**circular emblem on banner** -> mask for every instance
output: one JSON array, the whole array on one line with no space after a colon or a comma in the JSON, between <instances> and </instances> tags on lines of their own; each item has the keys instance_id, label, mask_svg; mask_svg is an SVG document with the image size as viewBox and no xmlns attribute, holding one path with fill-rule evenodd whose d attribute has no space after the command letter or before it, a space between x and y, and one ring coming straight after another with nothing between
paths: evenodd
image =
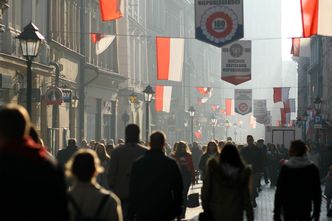
<instances>
[{"instance_id":1,"label":"circular emblem on banner","mask_svg":"<svg viewBox=\"0 0 332 221\"><path fill-rule=\"evenodd\" d=\"M233 44L230 48L230 55L235 58L238 58L242 56L244 51L243 47L239 44Z\"/></svg>"},{"instance_id":2,"label":"circular emblem on banner","mask_svg":"<svg viewBox=\"0 0 332 221\"><path fill-rule=\"evenodd\" d=\"M242 113L247 113L249 108L247 103L239 103L238 106L238 110Z\"/></svg>"},{"instance_id":3,"label":"circular emblem on banner","mask_svg":"<svg viewBox=\"0 0 332 221\"><path fill-rule=\"evenodd\" d=\"M207 10L202 16L200 26L204 35L211 41L218 43L227 41L231 40L234 36L238 27L238 20L237 16L235 12L229 8L224 6L222 7L213 7Z\"/></svg>"},{"instance_id":4,"label":"circular emblem on banner","mask_svg":"<svg viewBox=\"0 0 332 221\"><path fill-rule=\"evenodd\" d=\"M48 105L61 105L63 102L63 94L60 88L59 88L54 87L47 90L45 96L47 106Z\"/></svg>"}]
</instances>

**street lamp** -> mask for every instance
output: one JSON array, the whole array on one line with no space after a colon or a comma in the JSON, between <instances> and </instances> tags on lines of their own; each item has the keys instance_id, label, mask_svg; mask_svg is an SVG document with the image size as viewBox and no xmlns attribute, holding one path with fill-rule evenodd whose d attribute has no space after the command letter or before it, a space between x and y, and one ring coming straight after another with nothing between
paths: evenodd
<instances>
[{"instance_id":1,"label":"street lamp","mask_svg":"<svg viewBox=\"0 0 332 221\"><path fill-rule=\"evenodd\" d=\"M40 48L41 42L45 39L43 35L40 32L39 34L39 30L31 21L24 29L22 33L16 37L19 39L23 56L26 58L27 62L27 79L26 100L26 105L28 113L31 115L32 108L32 72L31 68L33 59L37 56Z\"/></svg>"},{"instance_id":2,"label":"street lamp","mask_svg":"<svg viewBox=\"0 0 332 221\"><path fill-rule=\"evenodd\" d=\"M226 133L226 138L228 138L228 132L230 125L231 127L229 120L227 120L225 121Z\"/></svg>"},{"instance_id":3,"label":"street lamp","mask_svg":"<svg viewBox=\"0 0 332 221\"><path fill-rule=\"evenodd\" d=\"M72 99L72 108L76 109L78 106L79 99L75 94Z\"/></svg>"},{"instance_id":4,"label":"street lamp","mask_svg":"<svg viewBox=\"0 0 332 221\"><path fill-rule=\"evenodd\" d=\"M149 85L148 85L143 92L144 93L144 97L146 104L146 143L148 143L149 139L150 122L149 115L150 111L150 107L149 106L152 100L152 98L155 93L155 92L151 86Z\"/></svg>"},{"instance_id":5,"label":"street lamp","mask_svg":"<svg viewBox=\"0 0 332 221\"><path fill-rule=\"evenodd\" d=\"M194 118L196 110L195 109L193 106L190 106L190 108L188 110L191 121L191 143L195 142L194 141Z\"/></svg>"},{"instance_id":6,"label":"street lamp","mask_svg":"<svg viewBox=\"0 0 332 221\"><path fill-rule=\"evenodd\" d=\"M217 120L218 121L215 115L216 114L212 114L211 119L210 118L213 129L213 139L215 139L215 128L217 124Z\"/></svg>"}]
</instances>

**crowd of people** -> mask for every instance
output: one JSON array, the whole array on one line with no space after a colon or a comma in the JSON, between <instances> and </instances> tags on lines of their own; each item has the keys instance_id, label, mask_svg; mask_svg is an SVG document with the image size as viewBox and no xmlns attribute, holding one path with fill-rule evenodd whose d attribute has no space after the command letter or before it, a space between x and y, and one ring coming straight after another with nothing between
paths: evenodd
<instances>
[{"instance_id":1,"label":"crowd of people","mask_svg":"<svg viewBox=\"0 0 332 221\"><path fill-rule=\"evenodd\" d=\"M134 124L127 125L124 140L119 139L116 145L113 140L90 141L82 140L79 147L75 139L69 139L66 148L58 151L57 155L53 157L47 150L30 121L29 115L23 107L14 104L0 108L0 216L5 220L72 220L149 221L165 221L185 219L190 187L202 182L201 193L201 204L204 211L199 216L200 221L239 220L254 220L254 210L257 206L256 199L262 190L262 181L276 189L273 216L274 220L307 220L319 220L322 194L320 177L318 167L307 157L307 145L299 140L292 142L288 148L272 144L265 144L263 139L254 140L253 136L247 135L247 144L235 144L230 137L224 141L212 140L205 146L201 146L196 142L189 144L184 141L176 142L172 148L167 142L165 134L159 130L150 135L149 143L140 142L140 128ZM329 210L332 197L332 166L326 178L327 209Z\"/></svg>"}]
</instances>

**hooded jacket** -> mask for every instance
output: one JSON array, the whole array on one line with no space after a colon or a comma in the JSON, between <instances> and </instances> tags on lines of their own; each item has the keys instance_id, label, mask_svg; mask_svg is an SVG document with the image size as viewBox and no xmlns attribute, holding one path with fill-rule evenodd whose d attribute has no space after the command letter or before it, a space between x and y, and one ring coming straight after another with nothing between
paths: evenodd
<instances>
[{"instance_id":1,"label":"hooded jacket","mask_svg":"<svg viewBox=\"0 0 332 221\"><path fill-rule=\"evenodd\" d=\"M315 220L319 220L321 201L321 195L320 178L318 168L305 156L301 157L291 157L281 169L279 176L275 195L274 220L280 220L281 210L283 210L284 219L299 220L309 220L311 219L310 215L312 210L312 203L313 205L313 217Z\"/></svg>"},{"instance_id":2,"label":"hooded jacket","mask_svg":"<svg viewBox=\"0 0 332 221\"><path fill-rule=\"evenodd\" d=\"M249 221L253 220L253 209L250 201L249 186L249 182L251 174L251 167L245 167L244 169L236 168L228 164L220 164L215 160L210 160L208 163L206 178L203 184L202 191L202 203L204 211L209 211L215 221L243 221L243 212L246 211L247 220Z\"/></svg>"}]
</instances>

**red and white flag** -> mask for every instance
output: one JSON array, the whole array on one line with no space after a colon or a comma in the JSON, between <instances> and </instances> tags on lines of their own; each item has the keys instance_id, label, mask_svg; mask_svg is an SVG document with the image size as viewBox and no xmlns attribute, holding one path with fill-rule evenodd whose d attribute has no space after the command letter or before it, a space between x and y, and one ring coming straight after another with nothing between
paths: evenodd
<instances>
[{"instance_id":1,"label":"red and white flag","mask_svg":"<svg viewBox=\"0 0 332 221\"><path fill-rule=\"evenodd\" d=\"M201 140L202 139L202 135L201 130L198 130L194 132L194 134L197 140Z\"/></svg>"},{"instance_id":2,"label":"red and white flag","mask_svg":"<svg viewBox=\"0 0 332 221\"><path fill-rule=\"evenodd\" d=\"M213 88L207 88L207 90L204 94L203 97L202 97L198 99L198 104L200 105L205 103L211 98L212 94Z\"/></svg>"},{"instance_id":3,"label":"red and white flag","mask_svg":"<svg viewBox=\"0 0 332 221\"><path fill-rule=\"evenodd\" d=\"M226 116L233 116L235 111L234 110L234 100L230 98L226 98L225 101L225 108Z\"/></svg>"},{"instance_id":4,"label":"red and white flag","mask_svg":"<svg viewBox=\"0 0 332 221\"><path fill-rule=\"evenodd\" d=\"M213 104L212 106L211 104L211 110L212 112L216 112L220 109L220 105Z\"/></svg>"},{"instance_id":5,"label":"red and white flag","mask_svg":"<svg viewBox=\"0 0 332 221\"><path fill-rule=\"evenodd\" d=\"M332 36L332 26L331 28L332 15L331 10L332 12L332 1L330 0L301 0L302 18L303 33L303 37L309 37L313 35L317 35Z\"/></svg>"},{"instance_id":6,"label":"red and white flag","mask_svg":"<svg viewBox=\"0 0 332 221\"><path fill-rule=\"evenodd\" d=\"M273 88L274 90L274 96L273 94L274 103L287 101L289 99L289 95L290 87L276 87L278 88Z\"/></svg>"},{"instance_id":7,"label":"red and white flag","mask_svg":"<svg viewBox=\"0 0 332 221\"><path fill-rule=\"evenodd\" d=\"M111 45L115 38L115 35L104 35L100 33L90 33L92 42L96 44L96 54L98 55L102 53Z\"/></svg>"},{"instance_id":8,"label":"red and white flag","mask_svg":"<svg viewBox=\"0 0 332 221\"><path fill-rule=\"evenodd\" d=\"M172 93L172 87L170 86L163 86L157 85L155 89L156 89L155 100L155 106L156 112L165 112L169 113L170 112Z\"/></svg>"},{"instance_id":9,"label":"red and white flag","mask_svg":"<svg viewBox=\"0 0 332 221\"><path fill-rule=\"evenodd\" d=\"M156 38L157 60L157 80L163 80L178 81L178 82L182 81L183 68L184 56L184 39L178 38L158 37Z\"/></svg>"},{"instance_id":10,"label":"red and white flag","mask_svg":"<svg viewBox=\"0 0 332 221\"><path fill-rule=\"evenodd\" d=\"M295 57L311 57L311 39L309 38L293 38L292 41L292 45L291 54Z\"/></svg>"},{"instance_id":11,"label":"red and white flag","mask_svg":"<svg viewBox=\"0 0 332 221\"><path fill-rule=\"evenodd\" d=\"M281 116L281 122L282 126L286 126L289 125L291 117L291 114L287 112L288 111L283 108L280 108Z\"/></svg>"},{"instance_id":12,"label":"red and white flag","mask_svg":"<svg viewBox=\"0 0 332 221\"><path fill-rule=\"evenodd\" d=\"M209 93L210 88L208 87L196 87L196 90L202 95L207 95L205 94Z\"/></svg>"},{"instance_id":13,"label":"red and white flag","mask_svg":"<svg viewBox=\"0 0 332 221\"><path fill-rule=\"evenodd\" d=\"M118 19L122 17L123 16L124 6L124 0L99 0L100 6L101 17L103 21L109 21Z\"/></svg>"},{"instance_id":14,"label":"red and white flag","mask_svg":"<svg viewBox=\"0 0 332 221\"><path fill-rule=\"evenodd\" d=\"M294 98L292 99L288 99L287 101L283 102L284 104L284 108L287 113L295 113L296 111L296 103Z\"/></svg>"}]
</instances>

